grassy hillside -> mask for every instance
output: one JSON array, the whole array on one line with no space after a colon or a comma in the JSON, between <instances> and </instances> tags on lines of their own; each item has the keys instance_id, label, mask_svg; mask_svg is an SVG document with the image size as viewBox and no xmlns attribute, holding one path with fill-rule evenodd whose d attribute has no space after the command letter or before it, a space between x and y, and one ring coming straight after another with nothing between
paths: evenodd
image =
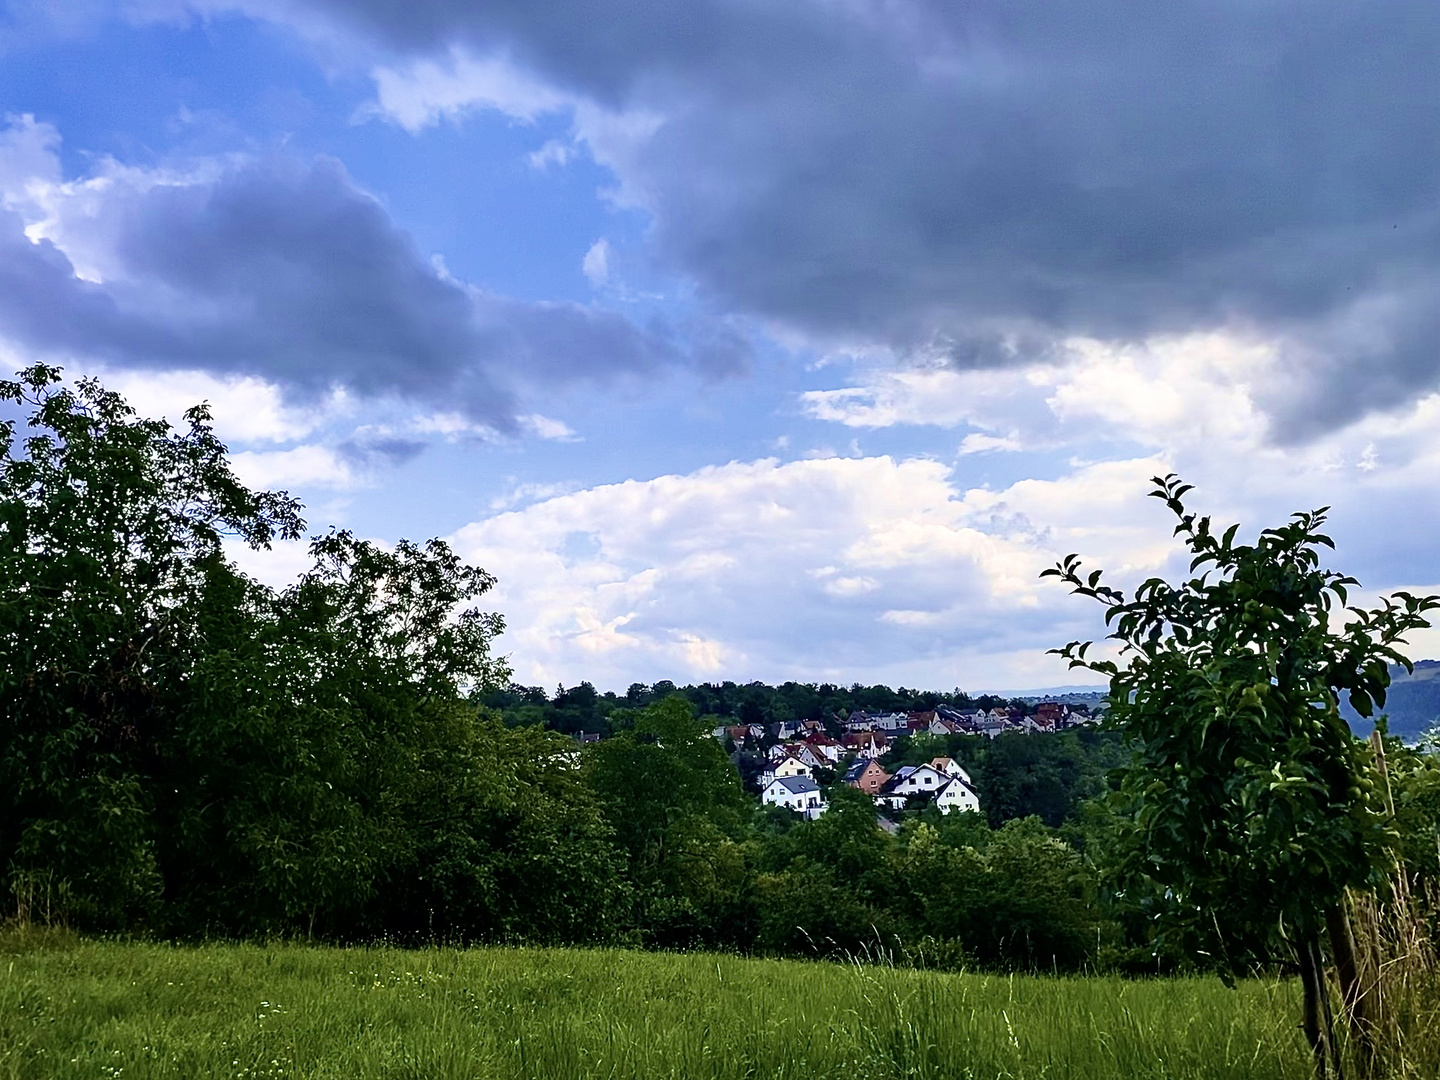
<instances>
[{"instance_id":1,"label":"grassy hillside","mask_svg":"<svg viewBox=\"0 0 1440 1080\"><path fill-rule=\"evenodd\" d=\"M0 1078L311 1078L413 1080L452 1078L773 1078L871 1080L906 1077L1226 1078L1308 1078L1308 1057L1297 1030L1298 994L1290 982L1248 981L1232 992L1213 979L1128 981L1112 978L946 975L878 967L748 960L725 956L536 949L404 950L214 945L199 948L74 941L61 948L16 947L0 955Z\"/></svg>"}]
</instances>

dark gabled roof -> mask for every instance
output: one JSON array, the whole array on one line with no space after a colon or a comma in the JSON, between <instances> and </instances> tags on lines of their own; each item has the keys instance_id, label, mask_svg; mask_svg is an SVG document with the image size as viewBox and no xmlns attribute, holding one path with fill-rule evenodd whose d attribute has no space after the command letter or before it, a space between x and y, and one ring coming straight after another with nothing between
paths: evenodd
<instances>
[{"instance_id":1,"label":"dark gabled roof","mask_svg":"<svg viewBox=\"0 0 1440 1080\"><path fill-rule=\"evenodd\" d=\"M818 785L811 779L803 776L777 777L774 782L779 783L792 793L796 795L814 793L819 791Z\"/></svg>"},{"instance_id":2,"label":"dark gabled roof","mask_svg":"<svg viewBox=\"0 0 1440 1080\"><path fill-rule=\"evenodd\" d=\"M852 782L858 779L873 761L873 759L861 758L852 763L845 772L843 779L847 783Z\"/></svg>"}]
</instances>

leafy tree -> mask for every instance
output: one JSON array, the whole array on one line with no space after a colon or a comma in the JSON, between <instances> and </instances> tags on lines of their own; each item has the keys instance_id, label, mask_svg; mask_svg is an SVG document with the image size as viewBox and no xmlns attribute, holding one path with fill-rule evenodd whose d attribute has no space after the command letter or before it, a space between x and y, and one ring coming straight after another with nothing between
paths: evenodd
<instances>
[{"instance_id":1,"label":"leafy tree","mask_svg":"<svg viewBox=\"0 0 1440 1080\"><path fill-rule=\"evenodd\" d=\"M687 698L674 694L630 716L628 729L585 749L584 776L598 797L623 851L628 855L631 879L635 886L635 920L652 942L670 945L687 944L729 918L742 899L745 871L737 840L743 831L745 800L738 774L708 729L697 720Z\"/></svg>"},{"instance_id":2,"label":"leafy tree","mask_svg":"<svg viewBox=\"0 0 1440 1080\"><path fill-rule=\"evenodd\" d=\"M0 871L13 885L38 876L56 884L73 916L97 926L121 926L154 913L162 892L151 819L151 776L170 722L171 704L206 648L222 605L238 623L249 618L258 595L223 558L222 538L231 534L256 547L299 536L304 527L297 503L284 494L252 493L235 478L203 406L190 410L179 432L162 420L141 420L121 398L87 379L73 389L59 388L59 369L36 364L0 386L0 400L28 414L23 438L15 418L0 422Z\"/></svg>"},{"instance_id":3,"label":"leafy tree","mask_svg":"<svg viewBox=\"0 0 1440 1080\"><path fill-rule=\"evenodd\" d=\"M600 937L625 895L624 861L598 801L583 781L572 742L536 728L508 732L471 702L503 685L508 672L489 647L503 622L470 606L493 582L437 541L384 549L337 530L312 540L313 569L280 594L241 575L223 554L226 536L260 547L304 531L298 505L286 495L250 491L235 478L203 406L189 411L182 429L137 417L121 398L88 380L64 389L56 369L36 366L0 386L0 399L25 417L0 424L0 872L10 892L48 892L65 914L87 928L155 928L178 934L302 932L349 938L387 933L568 941Z\"/></svg>"},{"instance_id":4,"label":"leafy tree","mask_svg":"<svg viewBox=\"0 0 1440 1080\"><path fill-rule=\"evenodd\" d=\"M397 927L383 919L380 897L397 895L438 823L423 806L446 777L452 786L438 802L452 813L474 805L455 766L473 755L475 711L463 698L467 689L497 682L506 672L490 655L489 641L502 627L499 619L472 608L453 613L491 587L489 575L463 563L439 540L422 546L402 541L391 552L337 530L311 542L314 569L279 596L255 586L245 607L220 598L206 651L182 683L155 779L157 824L174 921L253 933L298 928L329 935L379 932Z\"/></svg>"},{"instance_id":5,"label":"leafy tree","mask_svg":"<svg viewBox=\"0 0 1440 1080\"><path fill-rule=\"evenodd\" d=\"M1174 586L1154 577L1138 587L1131 599L1102 583L1099 570L1084 575L1074 554L1044 573L1103 603L1124 663L1086 658L1091 643L1071 642L1058 653L1110 679L1110 719L1134 754L1115 795L1128 825L1114 878L1121 888L1155 895L1162 934L1179 936L1193 952L1229 966L1275 955L1283 942L1298 959L1304 990L1304 1027L1320 1073L1339 1060L1329 1018L1319 937L1328 929L1346 1003L1366 1031L1343 900L1346 888L1375 889L1392 857L1393 834L1374 792L1366 746L1354 737L1337 708L1342 692L1363 716L1384 702L1389 663L1410 664L1397 650L1407 632L1429 625L1425 614L1440 605L1440 598L1399 593L1372 609L1345 607L1354 579L1320 568L1319 548L1334 545L1320 530L1327 510L1296 514L1287 525L1263 531L1254 544L1235 544L1236 525L1218 535L1181 502L1190 488L1172 475L1155 479L1152 494L1170 508L1198 575Z\"/></svg>"}]
</instances>

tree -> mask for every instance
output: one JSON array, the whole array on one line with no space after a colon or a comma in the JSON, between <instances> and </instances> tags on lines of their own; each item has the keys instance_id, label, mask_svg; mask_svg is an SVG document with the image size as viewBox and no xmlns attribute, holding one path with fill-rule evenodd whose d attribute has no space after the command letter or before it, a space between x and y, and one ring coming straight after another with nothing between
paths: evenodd
<instances>
[{"instance_id":1,"label":"tree","mask_svg":"<svg viewBox=\"0 0 1440 1080\"><path fill-rule=\"evenodd\" d=\"M1328 930L1344 999L1363 1048L1368 1036L1344 904L1347 889L1375 889L1392 859L1393 833L1374 791L1366 745L1354 737L1338 710L1340 693L1365 717L1384 702L1390 662L1411 666L1397 649L1407 632L1429 625L1426 613L1440 606L1440 597L1396 593L1372 609L1345 606L1356 580L1320 567L1319 548L1334 545L1321 531L1328 508L1293 515L1288 524L1261 532L1255 544L1236 545L1237 525L1215 535L1209 519L1188 512L1182 500L1191 487L1172 475L1154 479L1153 495L1170 508L1198 576L1173 586L1156 577L1142 583L1129 601L1121 591L1101 584L1101 571L1084 574L1074 554L1044 573L1103 603L1123 663L1086 658L1092 643L1071 642L1057 653L1110 679L1110 724L1121 731L1134 759L1122 772L1116 799L1127 826L1115 880L1122 889L1152 893L1163 934L1179 934L1191 950L1228 968L1290 948L1298 961L1304 992L1304 1029L1322 1077L1328 1060L1339 1070L1319 939Z\"/></svg>"},{"instance_id":2,"label":"tree","mask_svg":"<svg viewBox=\"0 0 1440 1080\"><path fill-rule=\"evenodd\" d=\"M160 865L170 899L170 925L254 933L301 929L335 937L416 928L391 902L396 896L429 896L411 880L430 871L424 853L456 829L486 829L472 780L464 774L478 757L475 743L493 734L477 730L476 708L465 700L465 691L502 681L507 671L490 654L489 642L501 629L499 618L462 606L489 590L490 575L464 564L440 540L418 545L402 540L390 551L339 530L312 540L313 569L280 595L254 584L245 606L222 594L202 612L206 647L166 684L168 722L149 777ZM436 931L481 936L491 924L447 921L450 907L440 903Z\"/></svg>"},{"instance_id":3,"label":"tree","mask_svg":"<svg viewBox=\"0 0 1440 1080\"><path fill-rule=\"evenodd\" d=\"M72 389L59 388L59 369L36 364L0 386L0 401L28 412L23 439L13 418L0 422L0 872L12 888L41 878L61 893L72 915L99 926L121 926L154 912L161 893L147 783L169 724L170 704L206 645L221 597L235 620L250 619L258 594L223 558L222 537L231 534L256 547L301 535L300 506L286 495L250 492L235 478L203 406L190 410L178 433L162 420L141 420L121 398L87 379Z\"/></svg>"},{"instance_id":4,"label":"tree","mask_svg":"<svg viewBox=\"0 0 1440 1080\"><path fill-rule=\"evenodd\" d=\"M584 776L604 807L619 844L629 857L630 873L635 886L636 921L653 943L676 947L704 938L730 917L739 903L744 874L743 860L734 838L740 831L745 800L740 777L709 730L696 719L689 700L674 694L642 710L628 713L626 729L585 749Z\"/></svg>"},{"instance_id":5,"label":"tree","mask_svg":"<svg viewBox=\"0 0 1440 1080\"><path fill-rule=\"evenodd\" d=\"M337 530L312 540L313 569L281 594L244 576L224 556L226 536L260 547L304 532L299 505L283 493L251 492L235 477L203 406L190 410L181 429L139 417L119 396L88 380L64 389L57 368L35 366L0 386L0 400L27 413L23 439L17 419L0 422L0 882L16 894L50 893L65 916L90 929L154 928L175 934L301 932L350 937L396 932L566 940L591 936L615 901L619 855L596 801L581 783L566 740L543 732L506 733L466 698L502 684L508 672L489 650L502 620L466 606L492 586L490 575L463 564L442 541L382 548Z\"/></svg>"},{"instance_id":6,"label":"tree","mask_svg":"<svg viewBox=\"0 0 1440 1080\"><path fill-rule=\"evenodd\" d=\"M906 850L907 874L918 897L926 932L941 941L959 941L968 955L981 962L1015 968L1077 968L1086 960L1095 930L1090 881L1078 852L1051 834L1037 818L1015 819L991 833L977 813L971 821L942 820L938 828L926 822L914 827Z\"/></svg>"}]
</instances>

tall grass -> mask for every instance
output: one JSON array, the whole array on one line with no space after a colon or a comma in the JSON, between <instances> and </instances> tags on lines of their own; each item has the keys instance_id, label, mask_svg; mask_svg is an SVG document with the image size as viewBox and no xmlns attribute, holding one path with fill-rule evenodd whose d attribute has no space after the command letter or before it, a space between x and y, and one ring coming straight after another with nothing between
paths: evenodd
<instances>
[{"instance_id":1,"label":"tall grass","mask_svg":"<svg viewBox=\"0 0 1440 1080\"><path fill-rule=\"evenodd\" d=\"M1369 1029L1376 1060L1376 1074L1430 1080L1440 1075L1440 963L1421 908L1411 896L1405 874L1397 874L1387 895L1358 894L1350 898L1360 984L1366 999L1366 1011L1358 1022ZM1440 897L1433 888L1423 907L1431 912L1440 910ZM1357 1056L1356 1064L1363 1075L1366 1063Z\"/></svg>"},{"instance_id":2,"label":"tall grass","mask_svg":"<svg viewBox=\"0 0 1440 1080\"><path fill-rule=\"evenodd\" d=\"M530 949L340 949L285 945L213 945L194 948L84 941L53 935L0 947L0 1078L326 1078L404 1080L455 1078L793 1078L797 1080L911 1078L1291 1078L1309 1077L1308 1053L1296 1028L1298 993L1291 982L1251 980L1230 991L1212 979L1127 980L1105 977L955 975L873 966L754 960L721 955Z\"/></svg>"}]
</instances>

